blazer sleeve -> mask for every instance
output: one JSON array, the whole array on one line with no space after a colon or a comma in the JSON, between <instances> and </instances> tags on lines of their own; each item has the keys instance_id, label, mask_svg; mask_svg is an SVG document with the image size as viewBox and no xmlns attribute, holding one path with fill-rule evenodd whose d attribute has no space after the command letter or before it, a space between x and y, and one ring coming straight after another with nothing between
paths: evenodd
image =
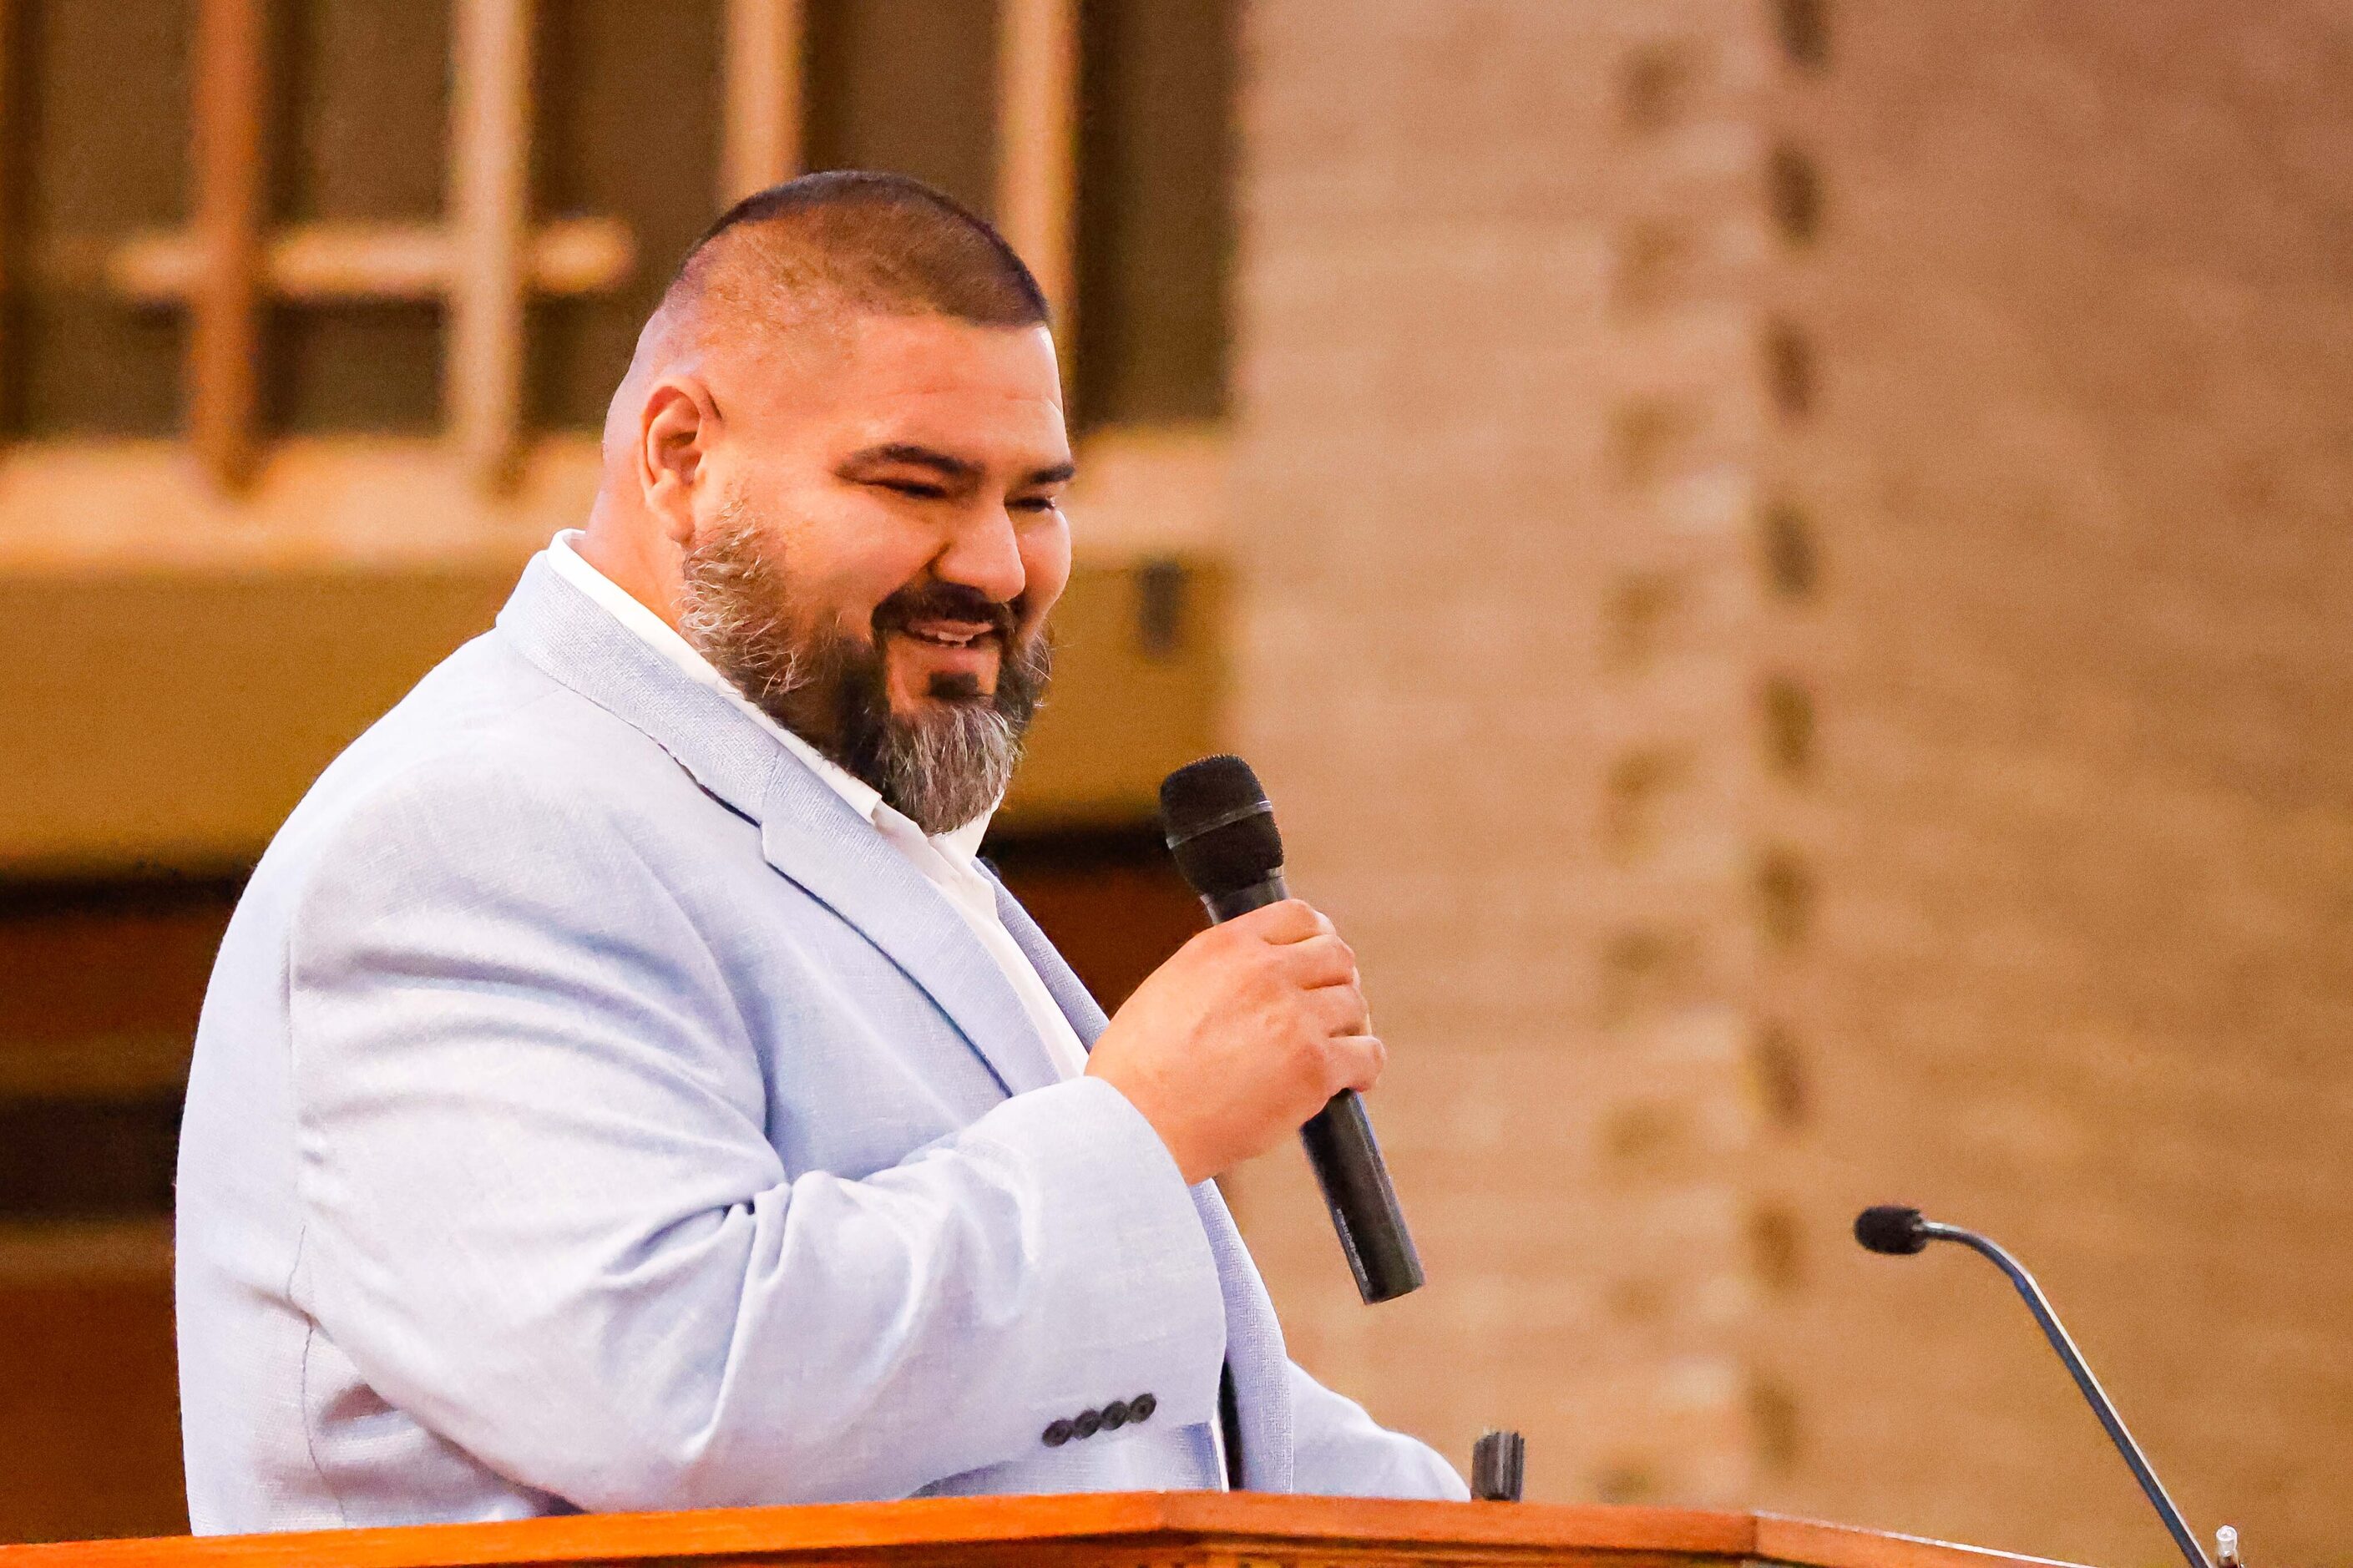
<instances>
[{"instance_id":1,"label":"blazer sleeve","mask_svg":"<svg viewBox=\"0 0 2353 1568\"><path fill-rule=\"evenodd\" d=\"M1323 1386L1295 1363L1287 1363L1293 1409L1293 1489L1303 1494L1465 1500L1469 1488L1450 1463L1419 1439L1378 1426L1359 1405Z\"/></svg>"},{"instance_id":2,"label":"blazer sleeve","mask_svg":"<svg viewBox=\"0 0 2353 1568\"><path fill-rule=\"evenodd\" d=\"M1211 1420L1225 1327L1215 1263L1183 1178L1148 1123L1109 1085L1086 1078L1012 1098L956 1133L864 1180L784 1169L765 1134L765 1088L714 960L610 807L484 767L442 767L379 790L322 845L289 941L288 976L303 1222L296 1298L384 1398L510 1479L593 1510L888 1498L961 1472L1035 1453L1053 1419L1150 1391L1171 1426Z\"/></svg>"}]
</instances>

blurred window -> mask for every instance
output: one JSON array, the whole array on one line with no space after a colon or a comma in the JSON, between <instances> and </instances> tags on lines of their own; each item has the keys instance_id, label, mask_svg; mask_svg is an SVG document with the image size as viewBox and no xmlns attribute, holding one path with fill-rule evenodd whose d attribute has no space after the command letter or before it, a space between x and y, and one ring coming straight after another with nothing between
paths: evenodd
<instances>
[{"instance_id":1,"label":"blurred window","mask_svg":"<svg viewBox=\"0 0 2353 1568\"><path fill-rule=\"evenodd\" d=\"M896 170L932 183L983 216L997 216L998 6L991 0L807 0L806 163L812 168L856 167Z\"/></svg>"},{"instance_id":2,"label":"blurred window","mask_svg":"<svg viewBox=\"0 0 2353 1568\"><path fill-rule=\"evenodd\" d=\"M130 310L104 286L104 262L111 247L134 230L179 225L185 217L192 6L182 0L16 0L0 91L0 223L5 234L6 311L0 318L0 402L10 430L36 436L168 434L178 424L181 321L174 312Z\"/></svg>"},{"instance_id":3,"label":"blurred window","mask_svg":"<svg viewBox=\"0 0 2353 1568\"><path fill-rule=\"evenodd\" d=\"M897 168L931 181L1007 226L1066 311L1076 414L1090 426L1201 420L1225 409L1237 0L476 0L394 5L379 0L20 0L8 11L0 98L0 430L21 438L189 435L233 488L257 442L280 436L452 431L494 484L529 429L593 429L673 259L744 183L809 165ZM775 99L768 127L744 92ZM765 77L738 56L773 54Z\"/></svg>"},{"instance_id":4,"label":"blurred window","mask_svg":"<svg viewBox=\"0 0 2353 1568\"><path fill-rule=\"evenodd\" d=\"M1082 7L1081 131L1076 212L1075 414L1087 424L1141 424L1219 417L1226 411L1233 233L1233 123L1238 19L1236 0L1092 0Z\"/></svg>"},{"instance_id":5,"label":"blurred window","mask_svg":"<svg viewBox=\"0 0 2353 1568\"><path fill-rule=\"evenodd\" d=\"M270 226L368 223L436 224L445 205L450 37L446 5L384 5L381 0L306 0L274 7L268 55L269 99L266 110ZM265 428L300 434L364 430L428 433L438 425L442 313L437 300L330 300L279 302L270 309L263 333L262 420Z\"/></svg>"},{"instance_id":6,"label":"blurred window","mask_svg":"<svg viewBox=\"0 0 2353 1568\"><path fill-rule=\"evenodd\" d=\"M670 269L718 211L724 33L722 0L661 0L662 29L646 36L648 0L541 0L534 104L533 202L541 220L617 216L633 235L637 262L629 276L611 289L535 300L528 320L531 423L544 428L599 429L612 392L631 356L638 331L668 281Z\"/></svg>"}]
</instances>

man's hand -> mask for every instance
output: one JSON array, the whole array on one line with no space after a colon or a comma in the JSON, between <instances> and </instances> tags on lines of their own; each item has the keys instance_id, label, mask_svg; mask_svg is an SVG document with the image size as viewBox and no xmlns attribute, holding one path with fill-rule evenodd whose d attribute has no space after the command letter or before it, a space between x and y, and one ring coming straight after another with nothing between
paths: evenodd
<instances>
[{"instance_id":1,"label":"man's hand","mask_svg":"<svg viewBox=\"0 0 2353 1568\"><path fill-rule=\"evenodd\" d=\"M1091 1053L1087 1072L1120 1089L1159 1134L1188 1184L1221 1173L1295 1131L1337 1091L1372 1087L1385 1064L1385 1047L1372 1033L1354 955L1325 917L1303 901L1289 899L1202 931L1144 982L1111 1021Z\"/></svg>"}]
</instances>

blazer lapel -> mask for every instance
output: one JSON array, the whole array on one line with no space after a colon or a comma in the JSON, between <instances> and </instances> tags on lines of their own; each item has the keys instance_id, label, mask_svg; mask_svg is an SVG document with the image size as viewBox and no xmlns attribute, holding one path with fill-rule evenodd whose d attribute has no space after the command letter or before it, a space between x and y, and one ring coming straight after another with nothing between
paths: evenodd
<instances>
[{"instance_id":1,"label":"blazer lapel","mask_svg":"<svg viewBox=\"0 0 2353 1568\"><path fill-rule=\"evenodd\" d=\"M1202 1182L1191 1193L1217 1262L1227 1324L1227 1360L1234 1373L1241 1425L1245 1485L1251 1490L1288 1492L1293 1481L1293 1415L1287 1351L1271 1299L1215 1182ZM1000 917L1090 1050L1108 1022L1101 1007L1021 906L999 882L997 889Z\"/></svg>"},{"instance_id":2,"label":"blazer lapel","mask_svg":"<svg viewBox=\"0 0 2353 1568\"><path fill-rule=\"evenodd\" d=\"M991 871L1000 919L1085 1047L1091 1048L1108 1022L1100 1005L1020 904Z\"/></svg>"},{"instance_id":3,"label":"blazer lapel","mask_svg":"<svg viewBox=\"0 0 2353 1568\"><path fill-rule=\"evenodd\" d=\"M760 827L764 858L862 933L942 1009L1009 1095L1056 1081L1053 1066L1008 981L944 896L840 796L724 693L696 680L569 584L541 556L533 559L498 619L499 631L545 673L649 736L712 796Z\"/></svg>"},{"instance_id":4,"label":"blazer lapel","mask_svg":"<svg viewBox=\"0 0 2353 1568\"><path fill-rule=\"evenodd\" d=\"M769 777L784 756L784 748L722 692L693 679L557 574L543 553L530 561L515 591L497 618L497 632L543 672L642 732L673 759L705 791L745 818L755 821Z\"/></svg>"},{"instance_id":5,"label":"blazer lapel","mask_svg":"<svg viewBox=\"0 0 2353 1568\"><path fill-rule=\"evenodd\" d=\"M946 897L813 771L778 747L783 764L771 774L760 820L764 853L772 866L822 901L860 931L931 996L983 1058L1008 1095L1050 1085L1060 1076L1007 976Z\"/></svg>"}]
</instances>

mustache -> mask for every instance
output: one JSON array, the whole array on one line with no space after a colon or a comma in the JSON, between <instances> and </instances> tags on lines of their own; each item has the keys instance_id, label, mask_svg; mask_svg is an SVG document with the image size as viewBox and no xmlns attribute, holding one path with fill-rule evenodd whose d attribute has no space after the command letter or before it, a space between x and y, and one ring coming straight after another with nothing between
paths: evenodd
<instances>
[{"instance_id":1,"label":"mustache","mask_svg":"<svg viewBox=\"0 0 2353 1568\"><path fill-rule=\"evenodd\" d=\"M940 619L987 625L1008 647L1012 643L1018 620L1019 601L999 602L968 584L934 581L904 586L881 602L873 612L872 624L876 635L906 628L913 621Z\"/></svg>"}]
</instances>

